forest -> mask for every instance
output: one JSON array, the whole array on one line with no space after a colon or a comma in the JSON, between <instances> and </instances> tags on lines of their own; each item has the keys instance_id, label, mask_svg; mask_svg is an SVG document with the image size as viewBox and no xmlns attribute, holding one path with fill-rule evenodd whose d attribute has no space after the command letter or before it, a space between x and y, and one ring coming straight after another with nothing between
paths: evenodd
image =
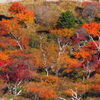
<instances>
[{"instance_id":1,"label":"forest","mask_svg":"<svg viewBox=\"0 0 100 100\"><path fill-rule=\"evenodd\" d=\"M55 2L41 2L41 0L34 1L30 0L26 0L21 2L16 2L5 4L0 4L0 100L100 100L100 2L94 1L89 2L87 1L83 2L79 2L67 0L63 1Z\"/></svg>"}]
</instances>

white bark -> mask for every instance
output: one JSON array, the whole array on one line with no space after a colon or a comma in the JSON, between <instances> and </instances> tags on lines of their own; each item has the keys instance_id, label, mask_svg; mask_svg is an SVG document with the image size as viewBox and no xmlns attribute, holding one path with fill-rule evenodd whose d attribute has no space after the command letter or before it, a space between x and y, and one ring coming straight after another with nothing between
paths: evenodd
<instances>
[{"instance_id":1,"label":"white bark","mask_svg":"<svg viewBox=\"0 0 100 100\"><path fill-rule=\"evenodd\" d=\"M78 97L77 91L73 91L71 88L72 94L72 98L70 99L75 100L81 100L81 97Z\"/></svg>"},{"instance_id":2,"label":"white bark","mask_svg":"<svg viewBox=\"0 0 100 100\"><path fill-rule=\"evenodd\" d=\"M48 69L45 69L46 73L46 76L50 76L49 75Z\"/></svg>"},{"instance_id":3,"label":"white bark","mask_svg":"<svg viewBox=\"0 0 100 100\"><path fill-rule=\"evenodd\" d=\"M21 51L23 51L23 49L19 41L17 40L15 40L17 43Z\"/></svg>"},{"instance_id":4,"label":"white bark","mask_svg":"<svg viewBox=\"0 0 100 100\"><path fill-rule=\"evenodd\" d=\"M100 43L99 41L99 45L94 41L93 37L89 35L90 38L93 42L98 50L99 52L100 50ZM99 36L99 40L100 42L100 38Z\"/></svg>"},{"instance_id":5,"label":"white bark","mask_svg":"<svg viewBox=\"0 0 100 100\"><path fill-rule=\"evenodd\" d=\"M66 99L61 97L57 97L61 100L68 100Z\"/></svg>"}]
</instances>

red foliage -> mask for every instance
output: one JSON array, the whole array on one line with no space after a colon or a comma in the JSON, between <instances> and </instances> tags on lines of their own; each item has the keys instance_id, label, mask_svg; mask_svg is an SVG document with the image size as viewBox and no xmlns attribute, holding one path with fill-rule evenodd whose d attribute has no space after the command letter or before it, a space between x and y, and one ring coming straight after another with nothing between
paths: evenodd
<instances>
[{"instance_id":1,"label":"red foliage","mask_svg":"<svg viewBox=\"0 0 100 100\"><path fill-rule=\"evenodd\" d=\"M23 44L24 49L28 49L30 47L28 45L29 41L29 37L27 36L23 36L23 38L21 40L21 44Z\"/></svg>"},{"instance_id":2,"label":"red foliage","mask_svg":"<svg viewBox=\"0 0 100 100\"><path fill-rule=\"evenodd\" d=\"M0 35L6 35L7 33L6 27L2 24L0 24Z\"/></svg>"},{"instance_id":3,"label":"red foliage","mask_svg":"<svg viewBox=\"0 0 100 100\"><path fill-rule=\"evenodd\" d=\"M88 51L92 50L90 51L97 50L97 48L95 44L94 45L93 41L89 41L88 44L82 47L84 50ZM97 43L98 45L98 41L94 41Z\"/></svg>"},{"instance_id":4,"label":"red foliage","mask_svg":"<svg viewBox=\"0 0 100 100\"><path fill-rule=\"evenodd\" d=\"M19 2L14 2L9 9L10 14L11 12L11 16L12 16L18 20L20 23L20 21L25 23L25 24L29 23L33 24L34 22L34 14L32 10L25 9L27 8L24 6Z\"/></svg>"},{"instance_id":5,"label":"red foliage","mask_svg":"<svg viewBox=\"0 0 100 100\"><path fill-rule=\"evenodd\" d=\"M92 70L95 71L99 68L100 64L99 57L99 55L91 55L86 59L84 59L83 65L84 69L87 69L87 67L91 67Z\"/></svg>"},{"instance_id":6,"label":"red foliage","mask_svg":"<svg viewBox=\"0 0 100 100\"><path fill-rule=\"evenodd\" d=\"M76 34L73 36L72 36L71 40L72 38L72 44L76 44L81 42L81 41L86 39L85 35L83 34L78 33Z\"/></svg>"},{"instance_id":7,"label":"red foliage","mask_svg":"<svg viewBox=\"0 0 100 100\"><path fill-rule=\"evenodd\" d=\"M0 60L0 67L2 67L6 65L6 61L2 60Z\"/></svg>"},{"instance_id":8,"label":"red foliage","mask_svg":"<svg viewBox=\"0 0 100 100\"><path fill-rule=\"evenodd\" d=\"M32 73L30 69L29 71L30 67L29 69L30 63L26 63L24 62L28 62L23 60L19 62L17 61L19 60L11 60L13 59L6 61L0 61L1 67L0 74L0 78L6 81L7 82L14 82L22 80L27 80L31 78L31 73Z\"/></svg>"},{"instance_id":9,"label":"red foliage","mask_svg":"<svg viewBox=\"0 0 100 100\"><path fill-rule=\"evenodd\" d=\"M25 5L24 7L20 2L16 2L12 3L12 4L10 8L9 7L9 12L12 14L16 14L24 12L26 9Z\"/></svg>"},{"instance_id":10,"label":"red foliage","mask_svg":"<svg viewBox=\"0 0 100 100\"><path fill-rule=\"evenodd\" d=\"M30 72L27 68L25 64L21 63L20 62L17 66L13 67L12 68L12 69L9 74L9 79L10 81L14 81L27 80L30 78Z\"/></svg>"}]
</instances>

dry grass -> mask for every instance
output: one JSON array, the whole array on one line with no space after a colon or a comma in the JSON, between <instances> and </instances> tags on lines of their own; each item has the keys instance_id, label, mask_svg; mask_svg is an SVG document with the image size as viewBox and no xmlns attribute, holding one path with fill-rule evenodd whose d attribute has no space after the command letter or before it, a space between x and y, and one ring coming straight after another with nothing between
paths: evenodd
<instances>
[{"instance_id":1,"label":"dry grass","mask_svg":"<svg viewBox=\"0 0 100 100\"><path fill-rule=\"evenodd\" d=\"M22 0L22 2L21 0L22 4L26 5L28 8L34 10L34 7L42 5L40 6L48 6L52 9L54 9L54 10L59 12L59 14L64 11L69 10L73 12L75 15L75 10L74 10L76 6L81 6L80 3L67 0L66 0L59 2L44 2L44 0ZM0 4L0 14L8 15L8 11L7 13L9 7L11 4L12 3L7 3L5 4Z\"/></svg>"},{"instance_id":2,"label":"dry grass","mask_svg":"<svg viewBox=\"0 0 100 100\"><path fill-rule=\"evenodd\" d=\"M9 4L0 4L0 14L8 15L8 11L7 13L9 6Z\"/></svg>"}]
</instances>

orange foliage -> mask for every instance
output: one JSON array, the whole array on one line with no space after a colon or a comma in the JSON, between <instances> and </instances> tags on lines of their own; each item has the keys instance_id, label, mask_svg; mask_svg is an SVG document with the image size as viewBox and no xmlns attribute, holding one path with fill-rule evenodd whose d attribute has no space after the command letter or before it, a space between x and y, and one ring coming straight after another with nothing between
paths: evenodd
<instances>
[{"instance_id":1,"label":"orange foliage","mask_svg":"<svg viewBox=\"0 0 100 100\"><path fill-rule=\"evenodd\" d=\"M42 60L41 55L39 51L37 51L29 55L30 59L34 62L34 66L39 67L37 68L42 67L43 67L43 58Z\"/></svg>"},{"instance_id":2,"label":"orange foliage","mask_svg":"<svg viewBox=\"0 0 100 100\"><path fill-rule=\"evenodd\" d=\"M21 25L19 25L19 21L15 18L10 20L6 20L5 19L0 22L0 24L3 24L6 27L7 30L7 33L6 34L10 34L11 38L6 38L6 39L9 43L11 46L17 46L19 44L16 42L16 40L19 41L20 45L23 45L24 48L25 49L29 48L28 43L29 42L29 37L28 36L26 36L26 33L24 33L25 32L25 30L21 28ZM1 46L3 46L2 44ZM19 40L20 39L20 40Z\"/></svg>"},{"instance_id":3,"label":"orange foliage","mask_svg":"<svg viewBox=\"0 0 100 100\"><path fill-rule=\"evenodd\" d=\"M64 94L67 96L71 96L75 93L72 92L75 90L76 93L76 89L79 94L83 94L88 91L89 91L91 87L87 84L77 83L75 83L71 86L74 87L74 90L71 89L67 89L63 91L63 95Z\"/></svg>"},{"instance_id":4,"label":"orange foliage","mask_svg":"<svg viewBox=\"0 0 100 100\"><path fill-rule=\"evenodd\" d=\"M17 58L23 58L28 60L33 63L33 66L31 67L38 67L36 68L43 67L43 59L41 58L41 54L39 50L35 49L34 52L30 53L29 54L27 49L25 52L20 52L19 50L7 51L5 52L9 53L10 57L14 57L13 56Z\"/></svg>"},{"instance_id":5,"label":"orange foliage","mask_svg":"<svg viewBox=\"0 0 100 100\"><path fill-rule=\"evenodd\" d=\"M59 59L60 59L58 63L57 62L58 67L59 65L63 65L63 66L72 68L79 67L80 67L80 63L81 64L77 59L73 59L69 57L64 54L62 55L61 55Z\"/></svg>"},{"instance_id":6,"label":"orange foliage","mask_svg":"<svg viewBox=\"0 0 100 100\"><path fill-rule=\"evenodd\" d=\"M29 39L28 39L29 37L25 35L27 34L25 28L22 28L22 26L27 27L27 24L33 24L34 22L34 15L32 10L27 10L25 6L24 7L21 3L17 2L14 2L9 9L9 12L12 14L9 16L13 16L13 18L9 20L4 19L1 21L0 22L0 26L2 26L0 34L3 35L9 34L9 38L10 37L7 41L8 41L10 42L6 45L9 47L8 45L10 44L10 46L18 46L21 50L26 49L28 49L29 48L28 43L29 43ZM1 42L0 44L2 48L4 47L5 49L5 47Z\"/></svg>"},{"instance_id":7,"label":"orange foliage","mask_svg":"<svg viewBox=\"0 0 100 100\"><path fill-rule=\"evenodd\" d=\"M95 74L93 78L88 79L88 81L89 83L98 84L100 83L100 74Z\"/></svg>"},{"instance_id":8,"label":"orange foliage","mask_svg":"<svg viewBox=\"0 0 100 100\"><path fill-rule=\"evenodd\" d=\"M70 38L74 33L75 29L71 28L73 29L60 29L50 30L50 32L59 36L62 36Z\"/></svg>"},{"instance_id":9,"label":"orange foliage","mask_svg":"<svg viewBox=\"0 0 100 100\"><path fill-rule=\"evenodd\" d=\"M85 92L89 90L91 87L89 84L85 84L79 83L75 83L73 86L77 89L81 91L79 92L84 91Z\"/></svg>"},{"instance_id":10,"label":"orange foliage","mask_svg":"<svg viewBox=\"0 0 100 100\"><path fill-rule=\"evenodd\" d=\"M8 60L9 58L9 56L2 52L0 52L0 60Z\"/></svg>"},{"instance_id":11,"label":"orange foliage","mask_svg":"<svg viewBox=\"0 0 100 100\"><path fill-rule=\"evenodd\" d=\"M15 46L13 47L17 46L17 44L13 39L6 39L10 46Z\"/></svg>"},{"instance_id":12,"label":"orange foliage","mask_svg":"<svg viewBox=\"0 0 100 100\"><path fill-rule=\"evenodd\" d=\"M11 12L11 16L12 16L18 20L19 21L25 22L25 24L33 24L34 22L34 14L32 10L27 10L25 6L24 6L19 2L16 2L12 3L12 4L10 8L9 9L10 14Z\"/></svg>"},{"instance_id":13,"label":"orange foliage","mask_svg":"<svg viewBox=\"0 0 100 100\"><path fill-rule=\"evenodd\" d=\"M29 88L27 89L29 93L30 92L37 94L40 98L44 99L57 98L57 97L56 93L52 90L44 88Z\"/></svg>"},{"instance_id":14,"label":"orange foliage","mask_svg":"<svg viewBox=\"0 0 100 100\"><path fill-rule=\"evenodd\" d=\"M95 78L100 80L100 74L95 74Z\"/></svg>"},{"instance_id":15,"label":"orange foliage","mask_svg":"<svg viewBox=\"0 0 100 100\"><path fill-rule=\"evenodd\" d=\"M6 87L6 85L4 81L2 80L0 80L0 90Z\"/></svg>"},{"instance_id":16,"label":"orange foliage","mask_svg":"<svg viewBox=\"0 0 100 100\"><path fill-rule=\"evenodd\" d=\"M85 24L81 27L85 28L88 33L89 34L95 37L98 36L100 36L100 23L92 23L88 24Z\"/></svg>"},{"instance_id":17,"label":"orange foliage","mask_svg":"<svg viewBox=\"0 0 100 100\"><path fill-rule=\"evenodd\" d=\"M65 73L69 73L73 71L73 69L66 69L62 72Z\"/></svg>"},{"instance_id":18,"label":"orange foliage","mask_svg":"<svg viewBox=\"0 0 100 100\"><path fill-rule=\"evenodd\" d=\"M91 89L98 91L100 91L100 84L95 84L91 86Z\"/></svg>"},{"instance_id":19,"label":"orange foliage","mask_svg":"<svg viewBox=\"0 0 100 100\"><path fill-rule=\"evenodd\" d=\"M100 73L100 68L97 68L96 71L96 73ZM99 65L100 67L100 64Z\"/></svg>"},{"instance_id":20,"label":"orange foliage","mask_svg":"<svg viewBox=\"0 0 100 100\"><path fill-rule=\"evenodd\" d=\"M12 39L7 38L2 36L1 38L0 36L0 48L6 49L10 46L16 46L17 45L15 41Z\"/></svg>"},{"instance_id":21,"label":"orange foliage","mask_svg":"<svg viewBox=\"0 0 100 100\"><path fill-rule=\"evenodd\" d=\"M34 22L34 13L30 10L26 10L25 12L19 13L11 16L14 16L18 21L22 21L26 23L27 24L33 24Z\"/></svg>"},{"instance_id":22,"label":"orange foliage","mask_svg":"<svg viewBox=\"0 0 100 100\"><path fill-rule=\"evenodd\" d=\"M55 76L52 76L48 75L50 76L45 76L41 79L44 79L42 80L48 83L54 84L54 83L58 84L57 83L59 80L59 78Z\"/></svg>"},{"instance_id":23,"label":"orange foliage","mask_svg":"<svg viewBox=\"0 0 100 100\"><path fill-rule=\"evenodd\" d=\"M8 56L11 56L15 54L19 53L19 50L15 49L16 50L7 50L3 52L10 55Z\"/></svg>"},{"instance_id":24,"label":"orange foliage","mask_svg":"<svg viewBox=\"0 0 100 100\"><path fill-rule=\"evenodd\" d=\"M4 85L2 84L0 84L0 89L4 88Z\"/></svg>"},{"instance_id":25,"label":"orange foliage","mask_svg":"<svg viewBox=\"0 0 100 100\"><path fill-rule=\"evenodd\" d=\"M68 96L72 96L73 93L72 93L71 89L66 89L68 90L63 91L63 95L64 94Z\"/></svg>"},{"instance_id":26,"label":"orange foliage","mask_svg":"<svg viewBox=\"0 0 100 100\"><path fill-rule=\"evenodd\" d=\"M75 57L77 58L81 58L85 59L86 58L91 55L88 53L90 52L84 51L80 51L78 52L74 52Z\"/></svg>"},{"instance_id":27,"label":"orange foliage","mask_svg":"<svg viewBox=\"0 0 100 100\"><path fill-rule=\"evenodd\" d=\"M4 49L6 49L10 47L16 47L17 45L16 41L12 39L3 37L1 37L0 42L0 47Z\"/></svg>"},{"instance_id":28,"label":"orange foliage","mask_svg":"<svg viewBox=\"0 0 100 100\"><path fill-rule=\"evenodd\" d=\"M17 31L21 28L20 27L17 20L16 19L8 20L3 19L0 23L1 24L3 24L6 28L8 31L9 32L17 32L15 31L19 32Z\"/></svg>"}]
</instances>

